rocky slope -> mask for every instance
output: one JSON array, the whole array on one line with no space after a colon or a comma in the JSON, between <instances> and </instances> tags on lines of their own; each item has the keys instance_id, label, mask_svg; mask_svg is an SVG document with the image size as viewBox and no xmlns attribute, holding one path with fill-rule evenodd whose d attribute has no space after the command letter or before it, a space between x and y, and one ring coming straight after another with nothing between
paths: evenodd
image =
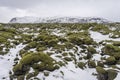
<instances>
[{"instance_id":1,"label":"rocky slope","mask_svg":"<svg viewBox=\"0 0 120 80\"><path fill-rule=\"evenodd\" d=\"M92 17L48 17L44 18L34 17L17 17L12 19L11 18L10 23L109 23L111 22L107 20L102 18Z\"/></svg>"}]
</instances>

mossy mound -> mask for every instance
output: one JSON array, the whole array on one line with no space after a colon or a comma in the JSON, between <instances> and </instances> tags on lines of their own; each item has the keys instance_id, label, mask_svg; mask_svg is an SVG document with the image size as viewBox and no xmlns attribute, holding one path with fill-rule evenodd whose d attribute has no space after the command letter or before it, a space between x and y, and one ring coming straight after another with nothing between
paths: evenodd
<instances>
[{"instance_id":1,"label":"mossy mound","mask_svg":"<svg viewBox=\"0 0 120 80\"><path fill-rule=\"evenodd\" d=\"M44 70L51 70L51 71L55 69L54 63L55 65L55 60L51 58L51 57L46 54L42 53L30 53L26 55L20 60L19 64L16 65L13 69L15 75L19 75L27 73L25 72L29 70L30 65L31 65L35 66L33 68L37 69L36 66L37 68L38 64L35 65L35 63L36 63L40 62L38 71L39 69Z\"/></svg>"},{"instance_id":2,"label":"mossy mound","mask_svg":"<svg viewBox=\"0 0 120 80\"><path fill-rule=\"evenodd\" d=\"M110 69L106 70L101 67L98 66L97 68L96 66L96 70L98 74L97 77L98 75L98 80L114 80L116 78L117 74L118 74L116 70Z\"/></svg>"},{"instance_id":3,"label":"mossy mound","mask_svg":"<svg viewBox=\"0 0 120 80\"><path fill-rule=\"evenodd\" d=\"M95 61L90 61L92 60L88 61L88 67L91 68L95 68L96 66L96 65Z\"/></svg>"},{"instance_id":4,"label":"mossy mound","mask_svg":"<svg viewBox=\"0 0 120 80\"><path fill-rule=\"evenodd\" d=\"M77 45L88 44L86 45L94 44L94 43L93 39L92 39L87 31L83 32L75 33L68 33L67 36L69 41L74 44Z\"/></svg>"},{"instance_id":5,"label":"mossy mound","mask_svg":"<svg viewBox=\"0 0 120 80\"><path fill-rule=\"evenodd\" d=\"M98 25L94 25L91 30L99 32L105 35L110 33L111 31L108 27L107 25L101 24L96 24Z\"/></svg>"},{"instance_id":6,"label":"mossy mound","mask_svg":"<svg viewBox=\"0 0 120 80\"><path fill-rule=\"evenodd\" d=\"M87 64L83 62L79 62L78 65L79 68L83 69L87 66L84 66Z\"/></svg>"},{"instance_id":7,"label":"mossy mound","mask_svg":"<svg viewBox=\"0 0 120 80\"><path fill-rule=\"evenodd\" d=\"M106 74L106 70L101 67L97 66L96 69L97 72L101 74Z\"/></svg>"},{"instance_id":8,"label":"mossy mound","mask_svg":"<svg viewBox=\"0 0 120 80\"><path fill-rule=\"evenodd\" d=\"M64 60L68 61L72 61L72 58L70 57L64 57Z\"/></svg>"},{"instance_id":9,"label":"mossy mound","mask_svg":"<svg viewBox=\"0 0 120 80\"><path fill-rule=\"evenodd\" d=\"M87 51L92 54L95 54L96 53L96 49L94 47L88 46Z\"/></svg>"},{"instance_id":10,"label":"mossy mound","mask_svg":"<svg viewBox=\"0 0 120 80\"><path fill-rule=\"evenodd\" d=\"M104 67L104 63L99 61L97 62L97 66Z\"/></svg>"},{"instance_id":11,"label":"mossy mound","mask_svg":"<svg viewBox=\"0 0 120 80\"><path fill-rule=\"evenodd\" d=\"M114 65L116 62L116 61L115 57L111 56L106 59L106 64L110 65Z\"/></svg>"},{"instance_id":12,"label":"mossy mound","mask_svg":"<svg viewBox=\"0 0 120 80\"><path fill-rule=\"evenodd\" d=\"M117 77L117 73L118 74L116 70L109 69L108 71L107 69L108 76L108 80L113 80Z\"/></svg>"},{"instance_id":13,"label":"mossy mound","mask_svg":"<svg viewBox=\"0 0 120 80\"><path fill-rule=\"evenodd\" d=\"M112 55L117 52L120 52L120 48L111 44L106 44L104 48L101 50L105 53L103 54Z\"/></svg>"}]
</instances>

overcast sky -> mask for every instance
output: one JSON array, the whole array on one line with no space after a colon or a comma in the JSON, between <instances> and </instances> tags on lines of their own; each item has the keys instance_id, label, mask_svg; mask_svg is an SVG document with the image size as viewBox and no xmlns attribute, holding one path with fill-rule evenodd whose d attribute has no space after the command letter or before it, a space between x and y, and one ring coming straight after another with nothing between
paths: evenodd
<instances>
[{"instance_id":1,"label":"overcast sky","mask_svg":"<svg viewBox=\"0 0 120 80\"><path fill-rule=\"evenodd\" d=\"M41 17L49 17L58 16L71 16L88 17L100 17L108 19L112 21L120 21L120 0L0 0L0 22L8 22L11 18L16 17L30 16Z\"/></svg>"}]
</instances>

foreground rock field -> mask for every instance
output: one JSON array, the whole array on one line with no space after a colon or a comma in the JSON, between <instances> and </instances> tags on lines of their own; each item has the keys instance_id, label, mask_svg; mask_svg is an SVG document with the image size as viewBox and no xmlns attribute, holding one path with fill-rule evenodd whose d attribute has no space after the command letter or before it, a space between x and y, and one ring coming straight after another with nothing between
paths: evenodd
<instances>
[{"instance_id":1,"label":"foreground rock field","mask_svg":"<svg viewBox=\"0 0 120 80\"><path fill-rule=\"evenodd\" d=\"M76 23L68 23L70 24L64 23L46 23L42 24L0 24L0 76L0 80L120 80L120 24L118 23L103 24L91 23L80 24Z\"/></svg>"}]
</instances>

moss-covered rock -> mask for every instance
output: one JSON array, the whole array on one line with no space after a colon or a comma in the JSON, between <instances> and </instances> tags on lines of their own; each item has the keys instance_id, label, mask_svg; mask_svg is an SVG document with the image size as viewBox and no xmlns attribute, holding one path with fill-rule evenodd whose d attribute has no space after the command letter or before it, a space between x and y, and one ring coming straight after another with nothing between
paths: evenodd
<instances>
[{"instance_id":1,"label":"moss-covered rock","mask_svg":"<svg viewBox=\"0 0 120 80\"><path fill-rule=\"evenodd\" d=\"M114 41L113 44L115 46L120 46L120 41Z\"/></svg>"},{"instance_id":2,"label":"moss-covered rock","mask_svg":"<svg viewBox=\"0 0 120 80\"><path fill-rule=\"evenodd\" d=\"M28 73L26 77L26 80L28 80L36 75L33 74L35 73Z\"/></svg>"},{"instance_id":3,"label":"moss-covered rock","mask_svg":"<svg viewBox=\"0 0 120 80\"><path fill-rule=\"evenodd\" d=\"M49 72L44 72L45 77L46 76L49 76Z\"/></svg>"},{"instance_id":4,"label":"moss-covered rock","mask_svg":"<svg viewBox=\"0 0 120 80\"><path fill-rule=\"evenodd\" d=\"M111 56L106 59L106 64L110 65L114 65L116 62L116 61L115 57Z\"/></svg>"},{"instance_id":5,"label":"moss-covered rock","mask_svg":"<svg viewBox=\"0 0 120 80\"><path fill-rule=\"evenodd\" d=\"M70 57L65 57L64 60L68 61L72 61L72 58Z\"/></svg>"},{"instance_id":6,"label":"moss-covered rock","mask_svg":"<svg viewBox=\"0 0 120 80\"><path fill-rule=\"evenodd\" d=\"M95 68L96 66L96 65L95 61L90 61L92 60L88 61L88 67L91 68Z\"/></svg>"},{"instance_id":7,"label":"moss-covered rock","mask_svg":"<svg viewBox=\"0 0 120 80\"><path fill-rule=\"evenodd\" d=\"M111 55L111 56L116 52L120 52L120 48L111 44L106 44L104 48L102 50L104 54Z\"/></svg>"},{"instance_id":8,"label":"moss-covered rock","mask_svg":"<svg viewBox=\"0 0 120 80\"><path fill-rule=\"evenodd\" d=\"M83 32L75 33L68 33L68 40L72 43L76 45L88 44L87 45L93 44L93 42L94 42L92 38L91 39L87 31Z\"/></svg>"},{"instance_id":9,"label":"moss-covered rock","mask_svg":"<svg viewBox=\"0 0 120 80\"><path fill-rule=\"evenodd\" d=\"M63 53L62 55L64 56L68 56L68 53Z\"/></svg>"},{"instance_id":10,"label":"moss-covered rock","mask_svg":"<svg viewBox=\"0 0 120 80\"><path fill-rule=\"evenodd\" d=\"M104 63L99 61L97 62L97 66L104 67Z\"/></svg>"},{"instance_id":11,"label":"moss-covered rock","mask_svg":"<svg viewBox=\"0 0 120 80\"><path fill-rule=\"evenodd\" d=\"M120 60L120 53L118 52L119 53L114 53L113 56L114 56L116 60Z\"/></svg>"},{"instance_id":12,"label":"moss-covered rock","mask_svg":"<svg viewBox=\"0 0 120 80\"><path fill-rule=\"evenodd\" d=\"M89 46L87 49L89 53L93 54L96 53L96 49L93 47Z\"/></svg>"},{"instance_id":13,"label":"moss-covered rock","mask_svg":"<svg viewBox=\"0 0 120 80\"><path fill-rule=\"evenodd\" d=\"M101 67L97 66L96 69L97 72L101 74L106 74L106 70Z\"/></svg>"},{"instance_id":14,"label":"moss-covered rock","mask_svg":"<svg viewBox=\"0 0 120 80\"><path fill-rule=\"evenodd\" d=\"M94 25L91 30L101 32L99 33L105 34L103 35L109 34L110 31L112 31L108 28L109 27L103 24L96 24L98 25Z\"/></svg>"},{"instance_id":15,"label":"moss-covered rock","mask_svg":"<svg viewBox=\"0 0 120 80\"><path fill-rule=\"evenodd\" d=\"M84 65L87 65L83 62L79 62L78 65L79 68L83 69L87 66Z\"/></svg>"},{"instance_id":16,"label":"moss-covered rock","mask_svg":"<svg viewBox=\"0 0 120 80\"><path fill-rule=\"evenodd\" d=\"M108 80L113 80L117 77L117 73L118 74L116 70L109 69L108 71L107 69L108 76Z\"/></svg>"},{"instance_id":17,"label":"moss-covered rock","mask_svg":"<svg viewBox=\"0 0 120 80\"><path fill-rule=\"evenodd\" d=\"M55 61L55 60L51 58L51 57L46 54L42 53L30 53L26 55L20 60L20 63L16 65L13 69L13 70L15 74L16 75L20 75L25 73L27 73L25 72L29 70L25 68L29 68L30 65L34 65L33 68L40 70L44 71L42 70L48 70L52 71L55 70L55 65L54 67ZM38 62L42 62L40 64L36 64L36 65L34 64Z\"/></svg>"},{"instance_id":18,"label":"moss-covered rock","mask_svg":"<svg viewBox=\"0 0 120 80\"><path fill-rule=\"evenodd\" d=\"M21 75L17 77L17 80L24 80L25 75L24 77L24 75Z\"/></svg>"},{"instance_id":19,"label":"moss-covered rock","mask_svg":"<svg viewBox=\"0 0 120 80\"><path fill-rule=\"evenodd\" d=\"M97 74L98 72L97 76L98 80L108 80L108 76L106 70L101 67L97 66L96 68Z\"/></svg>"}]
</instances>

